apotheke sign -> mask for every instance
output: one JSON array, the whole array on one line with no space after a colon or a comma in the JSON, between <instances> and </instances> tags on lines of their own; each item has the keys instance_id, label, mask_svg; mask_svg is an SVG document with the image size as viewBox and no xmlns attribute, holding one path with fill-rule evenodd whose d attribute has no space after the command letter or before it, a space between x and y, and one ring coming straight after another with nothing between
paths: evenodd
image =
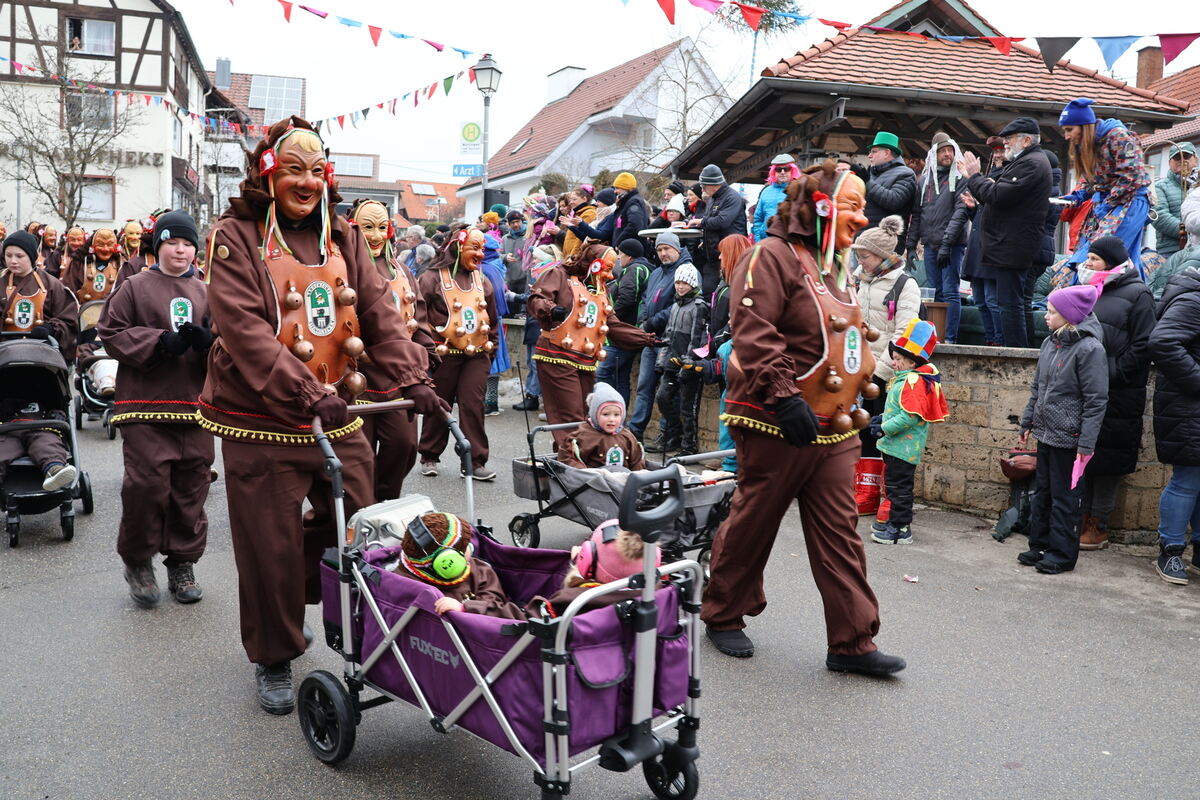
<instances>
[{"instance_id":1,"label":"apotheke sign","mask_svg":"<svg viewBox=\"0 0 1200 800\"><path fill-rule=\"evenodd\" d=\"M140 166L155 167L163 167L165 160L164 154L160 152L153 152L109 149L100 151L96 154L95 165L105 164L115 167L136 167ZM54 158L65 163L70 163L72 157L62 148L56 148L52 153ZM0 142L0 157L9 157L12 149L12 145Z\"/></svg>"}]
</instances>

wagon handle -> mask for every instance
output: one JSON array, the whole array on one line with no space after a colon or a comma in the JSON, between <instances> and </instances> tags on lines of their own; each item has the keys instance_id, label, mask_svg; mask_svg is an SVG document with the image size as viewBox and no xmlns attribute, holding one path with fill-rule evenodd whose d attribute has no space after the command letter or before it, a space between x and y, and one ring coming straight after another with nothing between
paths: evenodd
<instances>
[{"instance_id":1,"label":"wagon handle","mask_svg":"<svg viewBox=\"0 0 1200 800\"><path fill-rule=\"evenodd\" d=\"M655 542L667 524L677 518L684 509L683 490L678 468L665 467L655 471L630 473L619 506L619 523L623 529L635 532L646 542ZM665 483L669 491L656 507L643 510L637 508L639 498L644 488Z\"/></svg>"}]
</instances>

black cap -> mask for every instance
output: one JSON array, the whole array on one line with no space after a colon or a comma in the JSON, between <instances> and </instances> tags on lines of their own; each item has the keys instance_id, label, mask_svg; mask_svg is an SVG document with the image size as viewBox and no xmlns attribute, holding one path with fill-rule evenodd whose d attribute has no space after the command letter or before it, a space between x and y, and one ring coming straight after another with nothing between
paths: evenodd
<instances>
[{"instance_id":1,"label":"black cap","mask_svg":"<svg viewBox=\"0 0 1200 800\"><path fill-rule=\"evenodd\" d=\"M1040 135L1040 130L1037 121L1029 117L1018 117L1011 122L1002 129L998 135L1002 137L1014 134L1019 134Z\"/></svg>"},{"instance_id":2,"label":"black cap","mask_svg":"<svg viewBox=\"0 0 1200 800\"><path fill-rule=\"evenodd\" d=\"M686 192L686 188L681 181L675 180L670 183L667 188L676 194L683 194Z\"/></svg>"},{"instance_id":3,"label":"black cap","mask_svg":"<svg viewBox=\"0 0 1200 800\"><path fill-rule=\"evenodd\" d=\"M156 256L162 245L168 240L174 238L183 238L191 242L195 248L199 250L199 238L195 222L190 215L183 211L175 210L161 215L156 218L153 231L152 248Z\"/></svg>"},{"instance_id":4,"label":"black cap","mask_svg":"<svg viewBox=\"0 0 1200 800\"><path fill-rule=\"evenodd\" d=\"M645 250L643 245L637 238L631 237L622 241L618 246L619 251L634 258L640 258L645 256Z\"/></svg>"},{"instance_id":5,"label":"black cap","mask_svg":"<svg viewBox=\"0 0 1200 800\"><path fill-rule=\"evenodd\" d=\"M521 212L516 210L510 210L506 216L506 220L510 222L523 220L523 216Z\"/></svg>"},{"instance_id":6,"label":"black cap","mask_svg":"<svg viewBox=\"0 0 1200 800\"><path fill-rule=\"evenodd\" d=\"M612 205L616 203L617 198L614 190L610 186L609 188L605 188L596 193L594 198L596 202L606 205Z\"/></svg>"},{"instance_id":7,"label":"black cap","mask_svg":"<svg viewBox=\"0 0 1200 800\"><path fill-rule=\"evenodd\" d=\"M32 234L22 230L11 234L4 240L3 247L5 252L10 247L17 247L24 251L29 257L31 262L36 265L37 256L37 252L39 244L38 238Z\"/></svg>"},{"instance_id":8,"label":"black cap","mask_svg":"<svg viewBox=\"0 0 1200 800\"><path fill-rule=\"evenodd\" d=\"M1089 252L1095 254L1101 258L1110 269L1123 264L1131 258L1123 240L1111 234L1097 238L1089 244Z\"/></svg>"}]
</instances>

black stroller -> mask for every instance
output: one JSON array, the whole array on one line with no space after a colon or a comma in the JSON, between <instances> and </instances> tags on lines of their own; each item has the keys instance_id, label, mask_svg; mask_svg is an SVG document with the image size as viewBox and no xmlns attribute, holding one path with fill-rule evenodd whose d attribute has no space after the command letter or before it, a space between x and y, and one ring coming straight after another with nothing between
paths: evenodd
<instances>
[{"instance_id":1,"label":"black stroller","mask_svg":"<svg viewBox=\"0 0 1200 800\"><path fill-rule=\"evenodd\" d=\"M109 440L115 439L116 429L112 422L114 403L113 398L101 396L97 388L92 383L87 374L88 368L97 361L108 357L102 348L88 349L91 351L76 357L74 384L77 394L73 402L74 425L76 430L82 430L85 416L88 421L100 421ZM81 305L78 314L79 327L81 342L86 339L94 339L94 333L105 304L105 300L94 300Z\"/></svg>"},{"instance_id":2,"label":"black stroller","mask_svg":"<svg viewBox=\"0 0 1200 800\"><path fill-rule=\"evenodd\" d=\"M43 514L57 507L64 540L70 541L74 534L74 500L81 500L83 513L90 514L94 507L90 478L80 467L78 448L74 431L66 419L72 404L68 368L54 340L27 339L25 333L0 333L0 397L31 400L44 409L60 412L62 418L12 422L2 425L5 432L36 428L57 431L67 448L71 464L79 471L73 485L50 491L42 489L43 473L29 457L20 458L11 463L0 487L0 500L5 513L9 547L18 545L21 514Z\"/></svg>"}]
</instances>

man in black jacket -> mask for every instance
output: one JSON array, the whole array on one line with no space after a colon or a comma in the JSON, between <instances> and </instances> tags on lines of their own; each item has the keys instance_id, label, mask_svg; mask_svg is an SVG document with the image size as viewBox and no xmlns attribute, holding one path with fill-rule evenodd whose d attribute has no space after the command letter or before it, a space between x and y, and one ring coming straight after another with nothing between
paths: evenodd
<instances>
[{"instance_id":1,"label":"man in black jacket","mask_svg":"<svg viewBox=\"0 0 1200 800\"><path fill-rule=\"evenodd\" d=\"M703 234L703 249L705 257L701 268L702 284L701 297L707 300L716 289L720 276L719 242L727 236L733 234L748 235L748 229L745 199L728 185L721 169L716 164L709 164L701 171L699 181L708 204L702 218L693 220L689 225L702 227Z\"/></svg>"},{"instance_id":2,"label":"man in black jacket","mask_svg":"<svg viewBox=\"0 0 1200 800\"><path fill-rule=\"evenodd\" d=\"M877 226L884 217L895 214L900 216L907 223L916 194L916 175L903 161L898 136L882 130L876 136L868 153L868 158L871 162L867 182L866 203L864 213L868 220L868 228Z\"/></svg>"},{"instance_id":3,"label":"man in black jacket","mask_svg":"<svg viewBox=\"0 0 1200 800\"><path fill-rule=\"evenodd\" d=\"M968 210L959 199L966 188L966 180L958 172L955 162L959 150L956 142L943 132L936 133L918 188L907 238L907 250L914 253L919 243L924 245L924 261L928 284L935 289L935 301L948 303L945 330L939 332L939 342L954 343L957 339L961 312L960 269L966 245Z\"/></svg>"},{"instance_id":4,"label":"man in black jacket","mask_svg":"<svg viewBox=\"0 0 1200 800\"><path fill-rule=\"evenodd\" d=\"M608 283L608 289L614 312L618 320L637 326L642 297L648 283L651 266L645 257L645 247L638 238L626 238L619 247L619 263L614 272L614 279ZM605 349L608 357L597 365L596 380L610 385L615 388L628 406L629 400L631 368L643 348L628 349L620 348L610 344Z\"/></svg>"},{"instance_id":5,"label":"man in black jacket","mask_svg":"<svg viewBox=\"0 0 1200 800\"><path fill-rule=\"evenodd\" d=\"M613 188L617 196L616 208L613 215L615 221L612 230L611 245L617 249L624 240L636 238L639 231L649 227L649 216L645 201L638 192L636 176L628 172L622 172L614 179Z\"/></svg>"},{"instance_id":6,"label":"man in black jacket","mask_svg":"<svg viewBox=\"0 0 1200 800\"><path fill-rule=\"evenodd\" d=\"M968 179L968 189L974 197L988 206L982 230L982 265L995 269L999 307L1002 344L1007 347L1028 347L1024 302L1024 285L1035 258L1042 246L1051 190L1051 169L1048 159L1040 147L1040 134L1036 120L1022 116L1007 125L999 134L1004 142L1007 165L994 177L981 176L979 159L972 153L965 154L958 164L959 169Z\"/></svg>"}]
</instances>

